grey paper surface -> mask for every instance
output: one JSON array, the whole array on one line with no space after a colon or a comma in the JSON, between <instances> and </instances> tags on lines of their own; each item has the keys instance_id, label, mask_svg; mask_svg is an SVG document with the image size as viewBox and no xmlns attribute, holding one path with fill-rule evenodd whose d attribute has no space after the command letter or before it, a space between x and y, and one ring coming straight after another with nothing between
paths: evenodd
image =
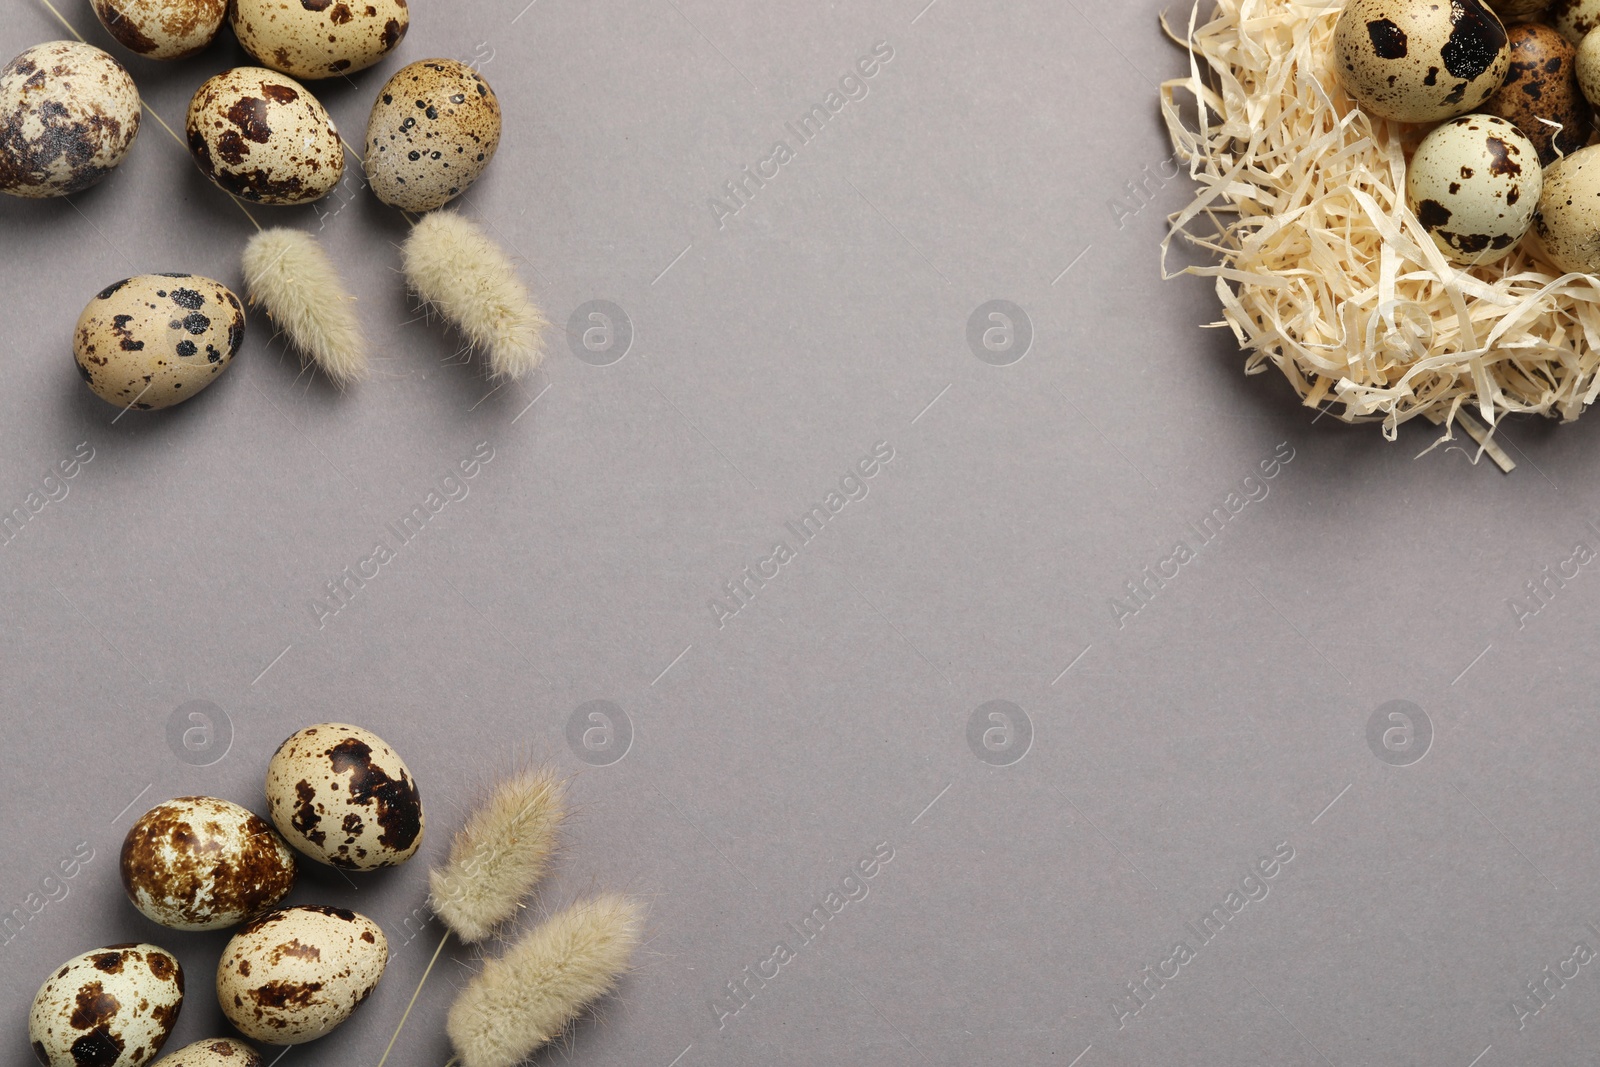
<instances>
[{"instance_id":1,"label":"grey paper surface","mask_svg":"<svg viewBox=\"0 0 1600 1067\"><path fill-rule=\"evenodd\" d=\"M1512 422L1499 437L1521 466L1508 477L1409 427L1396 444L1301 409L1276 378L1246 379L1207 282L1159 279L1164 216L1186 200L1156 114L1156 84L1184 68L1157 28L1158 5L951 0L769 5L691 0L422 1L397 56L320 94L352 142L387 74L429 55L477 62L509 116L501 155L459 206L509 247L554 323L550 358L531 380L493 391L442 324L420 320L396 270L406 222L350 183L317 209L256 210L263 222L315 230L345 272L380 356L376 378L342 395L300 368L260 315L234 367L198 400L160 414L119 414L86 391L70 364L71 324L94 291L129 273L184 269L235 285L250 224L154 121L110 181L67 202L0 202L0 335L7 339L0 402L0 510L22 506L52 465L86 448L93 458L0 549L5 654L0 907L28 918L0 950L7 1063L26 1061L25 1010L51 965L100 944L150 938L180 954L191 992L171 1048L226 1030L208 990L224 936L166 932L133 912L115 874L121 835L156 800L206 792L260 809L265 762L288 733L323 719L363 723L400 749L421 783L431 819L423 854L408 868L351 879L307 863L293 900L357 907L387 930L394 956L378 994L334 1037L284 1053L283 1066L377 1062L440 936L425 907L425 871L495 772L531 756L576 774L568 848L533 911L612 887L649 899L651 941L617 996L538 1062L668 1065L977 1063L1371 1065L1592 1064L1600 1015L1596 966L1568 962L1600 946L1594 753L1596 567L1571 561L1600 544L1599 423ZM443 1014L476 958L451 947L420 997L392 1064L444 1064ZM155 111L177 126L195 85L241 57L231 39L176 67L125 59ZM389 531L478 448L493 459L407 543ZM877 47L893 54L807 143L788 130ZM0 28L4 56L64 32L35 0L12 0ZM341 604L326 589L382 543L396 556ZM45 876L80 844L94 858L43 906ZM84 0L67 0L66 16L109 48ZM876 849L872 879L844 881Z\"/></svg>"}]
</instances>

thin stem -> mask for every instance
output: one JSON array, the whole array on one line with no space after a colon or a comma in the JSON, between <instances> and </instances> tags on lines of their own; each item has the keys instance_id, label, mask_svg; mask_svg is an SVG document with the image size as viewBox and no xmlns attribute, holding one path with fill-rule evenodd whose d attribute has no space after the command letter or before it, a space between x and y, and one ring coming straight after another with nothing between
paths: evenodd
<instances>
[{"instance_id":1,"label":"thin stem","mask_svg":"<svg viewBox=\"0 0 1600 1067\"><path fill-rule=\"evenodd\" d=\"M447 927L441 938L438 946L422 976L388 1046L379 1062L378 1067L383 1067L387 1060L432 970L444 948L450 936L450 931Z\"/></svg>"},{"instance_id":2,"label":"thin stem","mask_svg":"<svg viewBox=\"0 0 1600 1067\"><path fill-rule=\"evenodd\" d=\"M39 0L69 32L82 43L87 43L86 39L62 14L50 0ZM147 112L188 152L187 142L175 132L169 124L144 101L140 94L140 106ZM229 193L230 198L259 232L264 229L239 198Z\"/></svg>"}]
</instances>

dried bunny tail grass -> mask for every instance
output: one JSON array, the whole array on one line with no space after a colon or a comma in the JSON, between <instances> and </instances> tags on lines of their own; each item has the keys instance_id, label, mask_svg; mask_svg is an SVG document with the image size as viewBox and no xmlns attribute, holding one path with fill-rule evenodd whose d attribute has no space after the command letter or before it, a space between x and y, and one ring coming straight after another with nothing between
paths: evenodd
<instances>
[{"instance_id":1,"label":"dried bunny tail grass","mask_svg":"<svg viewBox=\"0 0 1600 1067\"><path fill-rule=\"evenodd\" d=\"M1464 407L1475 408L1490 428L1472 435L1485 447L1502 414L1525 411L1572 420L1600 393L1600 284L1592 275L1551 273L1535 256L1530 239L1494 265L1459 270L1448 263L1405 203L1406 146L1426 131L1365 115L1340 89L1330 70L1332 32L1342 5L1324 0L1215 0L1210 19L1200 26L1198 2L1190 16L1186 36L1171 34L1189 52L1189 75L1161 85L1161 109L1177 154L1200 187L1191 205L1174 215L1162 251L1164 265L1174 236L1213 254L1216 264L1177 271L1214 278L1226 325L1247 352L1246 373L1277 367L1309 407L1331 400L1347 423L1382 419L1384 435L1393 440L1399 424L1418 416L1473 431Z\"/></svg>"},{"instance_id":2,"label":"dried bunny tail grass","mask_svg":"<svg viewBox=\"0 0 1600 1067\"><path fill-rule=\"evenodd\" d=\"M543 358L542 331L548 324L517 276L515 265L500 247L475 224L452 211L434 211L419 220L402 247L404 270L411 288L422 300L459 328L472 347L488 352L491 376L516 380L536 368Z\"/></svg>"},{"instance_id":3,"label":"dried bunny tail grass","mask_svg":"<svg viewBox=\"0 0 1600 1067\"><path fill-rule=\"evenodd\" d=\"M463 1067L512 1067L560 1034L594 1000L613 990L619 976L627 970L642 933L644 906L621 894L604 894L565 909L528 933L502 957L489 961L457 998L448 1013L446 1030Z\"/></svg>"},{"instance_id":4,"label":"dried bunny tail grass","mask_svg":"<svg viewBox=\"0 0 1600 1067\"><path fill-rule=\"evenodd\" d=\"M367 375L367 349L353 306L355 298L348 293L333 263L312 235L293 229L275 228L262 231L250 239L243 255L243 270L252 302L260 304L304 356L309 356L336 385L344 386Z\"/></svg>"},{"instance_id":5,"label":"dried bunny tail grass","mask_svg":"<svg viewBox=\"0 0 1600 1067\"><path fill-rule=\"evenodd\" d=\"M526 770L501 782L484 804L475 810L453 840L447 862L430 873L430 904L436 914L463 942L477 942L489 936L497 926L512 918L546 870L566 808L564 783L548 770Z\"/></svg>"}]
</instances>

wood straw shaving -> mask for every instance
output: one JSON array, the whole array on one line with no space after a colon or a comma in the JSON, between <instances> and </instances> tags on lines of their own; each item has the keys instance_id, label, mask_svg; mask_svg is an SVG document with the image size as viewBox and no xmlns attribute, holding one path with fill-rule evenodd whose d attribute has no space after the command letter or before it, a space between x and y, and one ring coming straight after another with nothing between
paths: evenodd
<instances>
[{"instance_id":1,"label":"wood straw shaving","mask_svg":"<svg viewBox=\"0 0 1600 1067\"><path fill-rule=\"evenodd\" d=\"M1176 214L1162 248L1163 268L1174 236L1212 253L1216 263L1166 274L1213 276L1224 319L1247 354L1246 374L1276 366L1304 401L1351 423L1381 420L1385 438L1396 439L1398 425L1420 415L1445 428L1444 442L1458 425L1505 469L1511 462L1492 440L1504 413L1530 412L1571 421L1600 393L1600 281L1590 274L1554 274L1536 259L1529 239L1496 264L1463 270L1451 266L1405 205L1406 152L1428 131L1366 115L1339 87L1329 65L1340 0L1218 0L1202 26L1198 0L1183 38L1162 18L1166 32L1189 51L1189 75L1161 85L1161 107L1176 153L1200 188L1190 205ZM1469 418L1473 408L1488 429Z\"/></svg>"}]
</instances>

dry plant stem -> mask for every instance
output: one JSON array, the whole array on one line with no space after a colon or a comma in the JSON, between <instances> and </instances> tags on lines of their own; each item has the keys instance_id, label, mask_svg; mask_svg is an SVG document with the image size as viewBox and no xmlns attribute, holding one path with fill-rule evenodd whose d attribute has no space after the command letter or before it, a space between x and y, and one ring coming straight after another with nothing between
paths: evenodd
<instances>
[{"instance_id":1,"label":"dry plant stem","mask_svg":"<svg viewBox=\"0 0 1600 1067\"><path fill-rule=\"evenodd\" d=\"M542 332L548 323L517 276L514 262L480 227L453 211L440 210L429 213L416 223L401 250L408 285L431 310L436 310L458 328L471 347L487 354L492 378L516 380L537 367L543 356Z\"/></svg>"},{"instance_id":2,"label":"dry plant stem","mask_svg":"<svg viewBox=\"0 0 1600 1067\"><path fill-rule=\"evenodd\" d=\"M644 907L623 895L604 894L559 912L524 936L501 957L487 961L482 970L457 997L447 1016L446 1031L464 1067L513 1067L564 1031L594 1000L610 992L627 968L638 944L644 916Z\"/></svg>"},{"instance_id":3,"label":"dry plant stem","mask_svg":"<svg viewBox=\"0 0 1600 1067\"><path fill-rule=\"evenodd\" d=\"M565 812L564 784L549 770L527 770L501 781L455 835L446 864L430 872L430 907L463 942L474 943L487 938L497 926L509 922L548 868Z\"/></svg>"},{"instance_id":4,"label":"dry plant stem","mask_svg":"<svg viewBox=\"0 0 1600 1067\"><path fill-rule=\"evenodd\" d=\"M384 1067L409 1016L450 935L450 930L446 929L440 940L435 952L423 974L404 1013L383 1055L378 1063L378 1067Z\"/></svg>"},{"instance_id":5,"label":"dry plant stem","mask_svg":"<svg viewBox=\"0 0 1600 1067\"><path fill-rule=\"evenodd\" d=\"M272 228L255 235L247 244L241 261L252 303L260 303L298 351L318 365L331 381L341 387L365 377L367 370L367 347L351 296L331 259L313 235L290 228Z\"/></svg>"},{"instance_id":6,"label":"dry plant stem","mask_svg":"<svg viewBox=\"0 0 1600 1067\"><path fill-rule=\"evenodd\" d=\"M50 0L39 0L68 31L82 43L88 43L82 35L62 14ZM148 113L188 152L187 142L175 132L169 124L144 101L141 94L140 102L144 111ZM228 194L235 204L258 231L263 228L238 197Z\"/></svg>"},{"instance_id":7,"label":"dry plant stem","mask_svg":"<svg viewBox=\"0 0 1600 1067\"><path fill-rule=\"evenodd\" d=\"M1206 251L1216 262L1179 271L1214 279L1225 326L1246 351L1247 374L1277 367L1308 406L1324 406L1347 422L1381 420L1386 438L1394 439L1399 424L1424 415L1448 428L1470 409L1494 430L1507 413L1527 412L1574 420L1600 393L1600 281L1591 275L1554 273L1539 258L1532 236L1494 265L1463 269L1450 265L1405 204L1406 149L1426 130L1368 116L1345 95L1329 69L1332 33L1342 5L1315 0L1216 0L1204 25L1196 3L1185 34L1170 34L1188 49L1189 74L1161 86L1161 109L1177 154L1200 189L1192 203L1176 215L1162 249L1164 263L1174 237Z\"/></svg>"}]
</instances>

